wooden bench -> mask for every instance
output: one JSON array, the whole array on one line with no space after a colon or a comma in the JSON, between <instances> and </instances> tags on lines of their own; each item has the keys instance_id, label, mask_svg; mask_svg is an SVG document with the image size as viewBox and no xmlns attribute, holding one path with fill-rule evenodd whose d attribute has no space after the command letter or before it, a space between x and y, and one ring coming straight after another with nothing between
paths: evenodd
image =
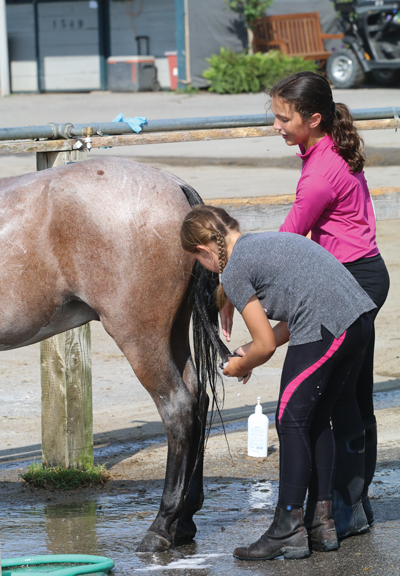
<instances>
[{"instance_id":1,"label":"wooden bench","mask_svg":"<svg viewBox=\"0 0 400 576\"><path fill-rule=\"evenodd\" d=\"M306 59L325 61L332 53L325 50L323 41L327 39L342 39L345 34L331 34L323 33L322 31L318 12L311 12L283 15L267 16L255 21L253 45L254 52L265 52L275 49L279 50L284 54L295 56L300 56Z\"/></svg>"}]
</instances>

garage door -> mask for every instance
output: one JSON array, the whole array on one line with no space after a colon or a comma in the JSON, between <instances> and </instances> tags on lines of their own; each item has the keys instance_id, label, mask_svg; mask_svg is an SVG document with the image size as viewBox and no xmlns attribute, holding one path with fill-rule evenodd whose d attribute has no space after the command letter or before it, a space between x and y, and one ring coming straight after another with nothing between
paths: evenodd
<instances>
[{"instance_id":1,"label":"garage door","mask_svg":"<svg viewBox=\"0 0 400 576\"><path fill-rule=\"evenodd\" d=\"M97 0L86 1L62 2L39 2L38 7L38 31L41 91L76 90L85 90L100 89L101 85L100 72L99 30L98 12L99 8Z\"/></svg>"}]
</instances>

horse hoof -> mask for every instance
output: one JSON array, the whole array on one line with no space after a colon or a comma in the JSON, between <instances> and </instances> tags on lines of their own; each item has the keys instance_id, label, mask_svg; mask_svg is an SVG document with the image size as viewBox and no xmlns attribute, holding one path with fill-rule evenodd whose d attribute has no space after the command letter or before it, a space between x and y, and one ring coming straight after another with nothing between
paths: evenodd
<instances>
[{"instance_id":1,"label":"horse hoof","mask_svg":"<svg viewBox=\"0 0 400 576\"><path fill-rule=\"evenodd\" d=\"M171 546L171 542L165 538L152 532L148 531L142 540L139 546L136 551L139 552L159 552L168 550Z\"/></svg>"},{"instance_id":2,"label":"horse hoof","mask_svg":"<svg viewBox=\"0 0 400 576\"><path fill-rule=\"evenodd\" d=\"M174 544L177 545L189 542L193 540L197 532L197 528L193 520L186 520L178 519L171 525L170 531Z\"/></svg>"}]
</instances>

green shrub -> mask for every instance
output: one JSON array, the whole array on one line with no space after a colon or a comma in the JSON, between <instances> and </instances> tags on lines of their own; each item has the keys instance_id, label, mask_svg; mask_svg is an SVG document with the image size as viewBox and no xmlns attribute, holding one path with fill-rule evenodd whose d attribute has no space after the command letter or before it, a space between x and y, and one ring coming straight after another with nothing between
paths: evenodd
<instances>
[{"instance_id":1,"label":"green shrub","mask_svg":"<svg viewBox=\"0 0 400 576\"><path fill-rule=\"evenodd\" d=\"M111 477L103 465L94 466L84 470L75 469L73 468L65 469L61 467L54 467L44 468L39 462L33 462L30 466L25 474L19 476L27 483L33 486L43 488L61 490L68 490L101 484L105 484Z\"/></svg>"},{"instance_id":2,"label":"green shrub","mask_svg":"<svg viewBox=\"0 0 400 576\"><path fill-rule=\"evenodd\" d=\"M235 12L243 15L245 21L248 26L252 26L255 20L260 19L264 16L266 11L268 7L272 4L273 0L225 0L225 2L230 9Z\"/></svg>"},{"instance_id":3,"label":"green shrub","mask_svg":"<svg viewBox=\"0 0 400 576\"><path fill-rule=\"evenodd\" d=\"M219 55L214 55L206 59L210 64L210 68L203 72L203 77L210 81L209 90L222 94L226 93L235 94L246 92L257 93L264 89L268 89L282 79L294 73L301 71L318 71L318 65L313 61L296 56L287 56L278 51L272 51L250 55L232 52L229 48L221 48Z\"/></svg>"}]
</instances>

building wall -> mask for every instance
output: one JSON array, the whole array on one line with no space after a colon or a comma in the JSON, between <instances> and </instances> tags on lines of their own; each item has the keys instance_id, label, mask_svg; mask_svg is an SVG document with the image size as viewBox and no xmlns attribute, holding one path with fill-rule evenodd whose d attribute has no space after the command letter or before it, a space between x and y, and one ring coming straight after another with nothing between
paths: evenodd
<instances>
[{"instance_id":1,"label":"building wall","mask_svg":"<svg viewBox=\"0 0 400 576\"><path fill-rule=\"evenodd\" d=\"M242 52L247 44L247 32L241 19L237 14L228 9L223 0L188 0L190 59L190 72L192 85L199 87L206 87L209 82L202 77L203 72L210 66L205 59L219 53L221 47L228 47L235 52Z\"/></svg>"},{"instance_id":2,"label":"building wall","mask_svg":"<svg viewBox=\"0 0 400 576\"><path fill-rule=\"evenodd\" d=\"M43 91L72 90L91 90L100 88L100 69L98 15L98 1L81 0L79 1L43 2L38 3L40 80L40 86ZM13 92L38 90L37 66L34 27L34 9L32 3L7 4L7 21L11 78L11 88Z\"/></svg>"},{"instance_id":3,"label":"building wall","mask_svg":"<svg viewBox=\"0 0 400 576\"><path fill-rule=\"evenodd\" d=\"M164 51L172 51L176 49L175 32L175 0L143 0L141 12L139 10L140 4L139 0L110 0L111 55L112 56L130 56L138 54L135 36L149 36L149 53L157 58L164 57Z\"/></svg>"},{"instance_id":4,"label":"building wall","mask_svg":"<svg viewBox=\"0 0 400 576\"><path fill-rule=\"evenodd\" d=\"M98 21L98 8L100 0L67 0L56 2L38 1L39 23L39 42L41 77L41 90L88 90L100 88L100 55ZM110 56L133 56L139 54L135 36L149 36L149 54L155 56L159 82L163 88L170 88L170 82L166 51L176 51L175 16L175 0L109 0ZM207 82L202 76L203 71L208 68L207 58L220 50L221 46L227 46L238 53L247 46L247 35L242 21L238 15L228 9L223 0L188 0L189 12L189 37L191 82L196 86L206 86ZM7 0L7 21L10 51L11 91L34 91L38 90L34 29L34 16L32 0ZM336 31L336 19L333 5L330 0L275 0L267 13L272 14L295 12L319 11L323 30L328 32ZM338 41L328 41L328 48ZM145 44L141 43L143 53L145 53Z\"/></svg>"},{"instance_id":5,"label":"building wall","mask_svg":"<svg viewBox=\"0 0 400 576\"><path fill-rule=\"evenodd\" d=\"M170 88L170 82L167 59L164 52L176 50L175 25L175 0L136 0L110 0L110 14L111 56L129 56L138 55L138 48L135 36L149 36L149 54L155 56L158 73L158 79L162 88ZM141 41L141 54L145 54L146 43Z\"/></svg>"},{"instance_id":6,"label":"building wall","mask_svg":"<svg viewBox=\"0 0 400 576\"><path fill-rule=\"evenodd\" d=\"M91 90L100 88L100 66L99 43L98 14L98 4L96 0L91 2L83 1L55 2L38 3L39 31L39 47L41 74L41 87L43 91L62 90Z\"/></svg>"},{"instance_id":7,"label":"building wall","mask_svg":"<svg viewBox=\"0 0 400 576\"><path fill-rule=\"evenodd\" d=\"M40 79L40 87L42 91L61 90L92 90L101 88L100 67L100 54L98 20L99 0L71 0L67 1L38 1ZM109 0L110 56L130 56L139 54L135 36L149 36L149 53L155 57L158 71L158 79L162 88L170 88L170 79L167 59L164 52L176 50L175 31L175 0ZM32 0L25 2L11 0L7 5L7 23L10 48L11 88L13 92L23 91L37 91L38 87L34 24L34 12ZM142 54L146 51L145 43L141 42Z\"/></svg>"},{"instance_id":8,"label":"building wall","mask_svg":"<svg viewBox=\"0 0 400 576\"><path fill-rule=\"evenodd\" d=\"M37 91L37 71L35 51L34 24L34 16L32 4L17 4L13 5L7 5L7 20L9 51L11 82L11 92L28 91Z\"/></svg>"}]
</instances>

